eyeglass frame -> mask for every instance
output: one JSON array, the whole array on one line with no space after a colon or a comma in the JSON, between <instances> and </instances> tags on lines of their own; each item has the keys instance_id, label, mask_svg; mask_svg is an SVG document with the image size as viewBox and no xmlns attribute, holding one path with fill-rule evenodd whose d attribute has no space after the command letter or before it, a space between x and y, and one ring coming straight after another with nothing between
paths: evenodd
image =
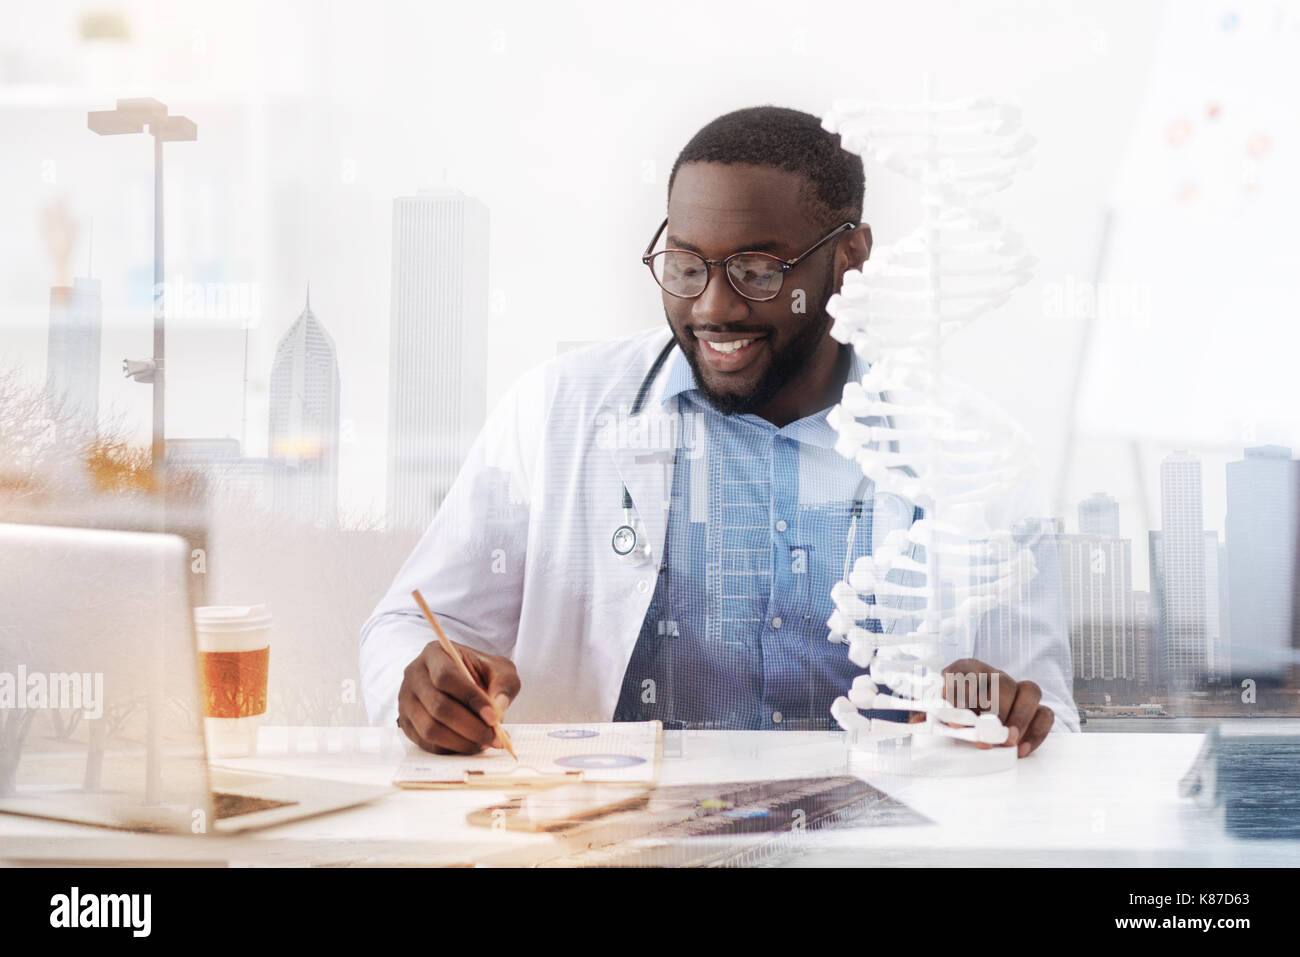
<instances>
[{"instance_id":1,"label":"eyeglass frame","mask_svg":"<svg viewBox=\"0 0 1300 957\"><path fill-rule=\"evenodd\" d=\"M831 239L856 228L861 224L846 221L792 260L787 260L770 253L752 250L744 250L733 253L721 260L711 260L692 250L668 248L652 254L653 248L669 224L666 217L642 255L642 261L649 269L658 286L666 293L680 299L690 300L699 298L707 289L713 266L721 266L729 284L739 296L753 302L770 302L781 294L786 274ZM706 264L706 281L700 292L692 296L679 295L668 290L654 274L653 258L668 252L682 252L696 257ZM761 299L750 296L740 290L725 267L732 260L743 255L758 255L774 260L781 268L781 281L774 293L769 297Z\"/></svg>"}]
</instances>

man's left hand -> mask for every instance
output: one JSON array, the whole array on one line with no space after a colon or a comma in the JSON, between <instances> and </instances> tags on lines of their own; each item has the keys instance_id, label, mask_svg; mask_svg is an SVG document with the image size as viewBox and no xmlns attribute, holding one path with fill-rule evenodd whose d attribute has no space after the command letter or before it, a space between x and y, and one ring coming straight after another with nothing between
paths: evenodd
<instances>
[{"instance_id":1,"label":"man's left hand","mask_svg":"<svg viewBox=\"0 0 1300 957\"><path fill-rule=\"evenodd\" d=\"M995 713L1003 725L1008 727L1008 739L1001 747L1018 747L1018 757L1024 757L1031 753L1042 743L1053 726L1054 714L1050 708L1040 704L1042 693L1040 687L1032 681L1017 681L1008 674L976 659L961 659L944 668L944 696L950 703L977 712ZM986 744L978 744L982 748L993 747Z\"/></svg>"}]
</instances>

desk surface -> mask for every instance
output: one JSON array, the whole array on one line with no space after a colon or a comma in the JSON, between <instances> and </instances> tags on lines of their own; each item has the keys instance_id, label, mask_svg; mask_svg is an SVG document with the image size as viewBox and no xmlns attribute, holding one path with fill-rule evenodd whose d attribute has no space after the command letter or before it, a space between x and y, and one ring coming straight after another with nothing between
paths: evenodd
<instances>
[{"instance_id":1,"label":"desk surface","mask_svg":"<svg viewBox=\"0 0 1300 957\"><path fill-rule=\"evenodd\" d=\"M1178 796L1177 783L1193 762L1203 740L1200 734L1053 734L1035 754L1002 773L957 779L909 778L863 771L839 732L687 732L679 757L664 757L661 785L853 774L913 808L933 824L810 830L771 863L799 866L1005 865L1162 866L1295 866L1300 864L1300 842L1238 840L1223 831L1221 812L1207 811ZM465 820L468 812L505 799L503 793L487 791L410 791L396 789L371 804L243 835L195 837L127 833L0 814L0 859L12 864L118 862L344 866L473 864L553 843L552 836L476 827ZM395 728L263 728L259 757L221 763L237 768L387 785L408 745Z\"/></svg>"}]
</instances>

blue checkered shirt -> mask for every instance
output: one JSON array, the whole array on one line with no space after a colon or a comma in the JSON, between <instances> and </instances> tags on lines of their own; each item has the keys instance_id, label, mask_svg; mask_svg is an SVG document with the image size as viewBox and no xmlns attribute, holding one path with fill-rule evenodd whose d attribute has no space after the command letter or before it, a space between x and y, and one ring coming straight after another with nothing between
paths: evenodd
<instances>
[{"instance_id":1,"label":"blue checkered shirt","mask_svg":"<svg viewBox=\"0 0 1300 957\"><path fill-rule=\"evenodd\" d=\"M835 727L828 708L862 670L848 660L846 645L828 642L826 622L833 609L829 591L850 563L871 550L872 488L857 465L833 450L837 435L822 411L779 428L754 414L721 415L700 394L686 358L678 351L668 369L663 401L678 397L684 447L692 447L692 430L702 416L707 437L702 454L675 456L664 566L622 684L615 720L660 720L674 727L745 729L827 729ZM860 380L867 366L853 353L849 375ZM849 544L855 502L860 512Z\"/></svg>"}]
</instances>

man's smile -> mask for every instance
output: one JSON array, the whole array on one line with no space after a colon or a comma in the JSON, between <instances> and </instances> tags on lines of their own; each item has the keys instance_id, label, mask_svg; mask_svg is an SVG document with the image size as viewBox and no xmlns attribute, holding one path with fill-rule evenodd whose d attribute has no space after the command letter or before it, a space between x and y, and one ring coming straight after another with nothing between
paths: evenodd
<instances>
[{"instance_id":1,"label":"man's smile","mask_svg":"<svg viewBox=\"0 0 1300 957\"><path fill-rule=\"evenodd\" d=\"M767 346L768 334L751 332L731 333L701 332L691 333L699 341L698 356L710 371L722 373L735 373L751 365Z\"/></svg>"}]
</instances>

